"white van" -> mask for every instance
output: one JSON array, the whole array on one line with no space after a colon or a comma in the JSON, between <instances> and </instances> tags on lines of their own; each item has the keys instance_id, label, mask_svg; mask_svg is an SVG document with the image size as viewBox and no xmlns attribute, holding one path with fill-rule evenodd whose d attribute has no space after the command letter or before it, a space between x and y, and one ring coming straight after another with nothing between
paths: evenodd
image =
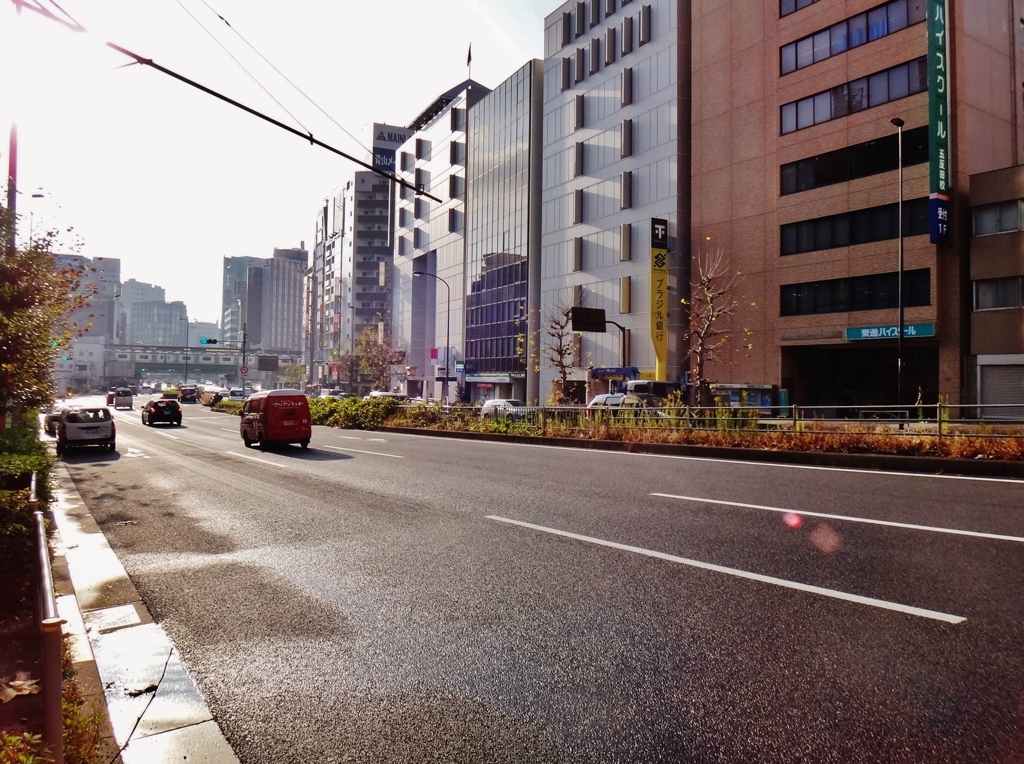
<instances>
[{"instance_id":1,"label":"white van","mask_svg":"<svg viewBox=\"0 0 1024 764\"><path fill-rule=\"evenodd\" d=\"M124 408L133 409L133 397L130 388L118 388L115 390L114 397L113 406L115 409Z\"/></svg>"}]
</instances>

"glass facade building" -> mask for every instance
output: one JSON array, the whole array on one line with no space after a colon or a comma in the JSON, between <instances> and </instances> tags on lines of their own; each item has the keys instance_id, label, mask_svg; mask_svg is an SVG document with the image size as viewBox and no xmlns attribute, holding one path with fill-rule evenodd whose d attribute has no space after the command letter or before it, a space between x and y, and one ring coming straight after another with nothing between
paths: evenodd
<instances>
[{"instance_id":1,"label":"glass facade building","mask_svg":"<svg viewBox=\"0 0 1024 764\"><path fill-rule=\"evenodd\" d=\"M470 109L468 131L468 182L466 228L466 339L465 348L467 392L471 400L495 397L526 397L527 373L535 364L528 364L530 307L528 301L531 252L535 259L539 250L539 187L537 176L541 111L538 107L542 75L542 61L530 61Z\"/></svg>"}]
</instances>

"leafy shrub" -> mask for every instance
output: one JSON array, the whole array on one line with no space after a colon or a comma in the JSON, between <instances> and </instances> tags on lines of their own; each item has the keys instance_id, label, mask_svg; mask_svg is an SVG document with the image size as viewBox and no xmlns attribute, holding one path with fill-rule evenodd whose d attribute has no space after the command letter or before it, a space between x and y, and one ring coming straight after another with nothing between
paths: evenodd
<instances>
[{"instance_id":1,"label":"leafy shrub","mask_svg":"<svg viewBox=\"0 0 1024 764\"><path fill-rule=\"evenodd\" d=\"M310 405L313 424L318 424L345 429L370 430L379 429L398 408L398 404L394 399L381 397L367 400L356 398L317 398L310 401Z\"/></svg>"},{"instance_id":2,"label":"leafy shrub","mask_svg":"<svg viewBox=\"0 0 1024 764\"><path fill-rule=\"evenodd\" d=\"M11 735L0 730L0 764L41 764L54 761L49 752L48 748L44 743L40 735L34 735L27 732L19 736Z\"/></svg>"},{"instance_id":3,"label":"leafy shrub","mask_svg":"<svg viewBox=\"0 0 1024 764\"><path fill-rule=\"evenodd\" d=\"M222 399L213 408L213 410L233 415L237 415L240 416L243 408L243 402L235 400Z\"/></svg>"}]
</instances>

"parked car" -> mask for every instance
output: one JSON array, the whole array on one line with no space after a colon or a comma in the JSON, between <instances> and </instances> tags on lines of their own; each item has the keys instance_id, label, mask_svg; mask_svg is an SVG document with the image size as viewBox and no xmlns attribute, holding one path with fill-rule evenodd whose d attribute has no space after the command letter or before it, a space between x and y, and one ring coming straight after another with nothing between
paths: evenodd
<instances>
[{"instance_id":1,"label":"parked car","mask_svg":"<svg viewBox=\"0 0 1024 764\"><path fill-rule=\"evenodd\" d=\"M516 399L489 399L484 402L481 408L480 416L483 418L521 418L525 413L521 410L527 405L524 401Z\"/></svg>"},{"instance_id":2,"label":"parked car","mask_svg":"<svg viewBox=\"0 0 1024 764\"><path fill-rule=\"evenodd\" d=\"M61 415L64 410L73 405L65 400L55 400L48 407L44 417L44 430L46 434L52 437L56 437L57 428Z\"/></svg>"},{"instance_id":3,"label":"parked car","mask_svg":"<svg viewBox=\"0 0 1024 764\"><path fill-rule=\"evenodd\" d=\"M123 388L118 388L114 391L112 404L115 409L124 408L133 409L133 396L130 389L126 387Z\"/></svg>"},{"instance_id":4,"label":"parked car","mask_svg":"<svg viewBox=\"0 0 1024 764\"><path fill-rule=\"evenodd\" d=\"M151 395L154 391L152 385L143 385L140 389L140 395Z\"/></svg>"},{"instance_id":5,"label":"parked car","mask_svg":"<svg viewBox=\"0 0 1024 764\"><path fill-rule=\"evenodd\" d=\"M614 415L618 412L625 411L633 411L646 408L656 408L664 404L664 400L657 396L649 394L617 393L596 395L587 405L586 409L588 417L599 411L607 411L609 415Z\"/></svg>"},{"instance_id":6,"label":"parked car","mask_svg":"<svg viewBox=\"0 0 1024 764\"><path fill-rule=\"evenodd\" d=\"M368 395L364 396L362 400L370 400L378 398L390 398L400 403L404 403L408 400L405 394L401 393L382 391L371 391Z\"/></svg>"},{"instance_id":7,"label":"parked car","mask_svg":"<svg viewBox=\"0 0 1024 764\"><path fill-rule=\"evenodd\" d=\"M57 426L57 456L62 456L71 448L94 445L103 447L111 451L116 450L116 427L110 410L105 407L70 407L63 410Z\"/></svg>"},{"instance_id":8,"label":"parked car","mask_svg":"<svg viewBox=\"0 0 1024 764\"><path fill-rule=\"evenodd\" d=\"M239 388L230 388L226 397L230 400L241 401L245 401L248 395L243 389Z\"/></svg>"},{"instance_id":9,"label":"parked car","mask_svg":"<svg viewBox=\"0 0 1024 764\"><path fill-rule=\"evenodd\" d=\"M349 397L351 397L350 394L340 390L321 390L318 396L320 398L334 398L343 399Z\"/></svg>"},{"instance_id":10,"label":"parked car","mask_svg":"<svg viewBox=\"0 0 1024 764\"><path fill-rule=\"evenodd\" d=\"M178 400L171 398L153 398L142 408L141 420L144 425L151 426L157 422L167 422L176 426L180 426L182 422L182 410Z\"/></svg>"},{"instance_id":11,"label":"parked car","mask_svg":"<svg viewBox=\"0 0 1024 764\"><path fill-rule=\"evenodd\" d=\"M297 443L304 449L308 447L312 433L311 415L307 397L301 391L293 389L266 390L254 394L245 401L241 415L240 432L244 445L250 449L255 441L264 450L272 443Z\"/></svg>"},{"instance_id":12,"label":"parked car","mask_svg":"<svg viewBox=\"0 0 1024 764\"><path fill-rule=\"evenodd\" d=\"M196 387L192 386L184 386L184 385L178 388L178 400L182 403L196 403L198 400L198 392Z\"/></svg>"}]
</instances>

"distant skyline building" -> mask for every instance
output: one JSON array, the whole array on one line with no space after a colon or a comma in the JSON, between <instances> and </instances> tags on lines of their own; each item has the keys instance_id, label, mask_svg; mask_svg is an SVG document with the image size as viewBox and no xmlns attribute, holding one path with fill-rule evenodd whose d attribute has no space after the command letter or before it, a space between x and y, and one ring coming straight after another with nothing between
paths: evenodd
<instances>
[{"instance_id":1,"label":"distant skyline building","mask_svg":"<svg viewBox=\"0 0 1024 764\"><path fill-rule=\"evenodd\" d=\"M244 310L247 293L247 272L250 265L264 262L265 258L249 256L223 257L222 280L222 297L221 320L222 335L226 340L241 343L241 336Z\"/></svg>"},{"instance_id":2,"label":"distant skyline building","mask_svg":"<svg viewBox=\"0 0 1024 764\"><path fill-rule=\"evenodd\" d=\"M153 345L170 347L175 346L186 347L186 341L192 337L186 337L187 309L183 301L170 302L140 302L132 305L129 324L132 328L129 338L131 344Z\"/></svg>"},{"instance_id":3,"label":"distant skyline building","mask_svg":"<svg viewBox=\"0 0 1024 764\"><path fill-rule=\"evenodd\" d=\"M246 276L246 300L242 317L246 327L248 346L266 352L301 356L303 347L302 336L303 310L303 282L308 265L309 255L303 243L297 248L275 248L272 258L248 265Z\"/></svg>"}]
</instances>

